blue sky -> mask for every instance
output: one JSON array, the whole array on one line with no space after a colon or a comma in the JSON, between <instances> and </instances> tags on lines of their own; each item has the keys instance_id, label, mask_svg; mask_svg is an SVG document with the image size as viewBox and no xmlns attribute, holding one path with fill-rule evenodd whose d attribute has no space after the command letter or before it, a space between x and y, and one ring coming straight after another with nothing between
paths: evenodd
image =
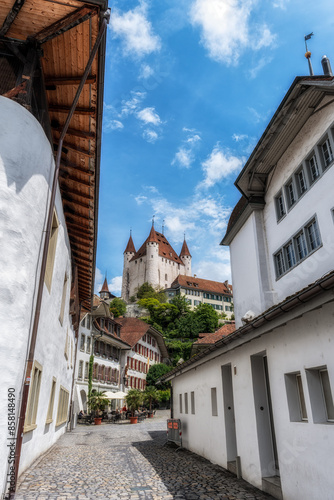
<instances>
[{"instance_id":1,"label":"blue sky","mask_svg":"<svg viewBox=\"0 0 334 500\"><path fill-rule=\"evenodd\" d=\"M111 6L111 20L108 28L105 82L96 281L97 292L107 272L110 291L120 296L123 254L131 229L136 250L148 236L154 214L156 230L160 231L164 220L165 234L178 254L181 249L184 233L192 256L192 272L202 278L222 281L231 280L229 250L219 244L225 232L230 213L240 196L234 181L295 77L309 73L305 56L304 36L314 31L314 37L308 42L315 74L322 74L321 58L325 53L334 63L333 36L334 20L330 0L311 2L296 0L184 0L144 1L115 0Z\"/></svg>"}]
</instances>

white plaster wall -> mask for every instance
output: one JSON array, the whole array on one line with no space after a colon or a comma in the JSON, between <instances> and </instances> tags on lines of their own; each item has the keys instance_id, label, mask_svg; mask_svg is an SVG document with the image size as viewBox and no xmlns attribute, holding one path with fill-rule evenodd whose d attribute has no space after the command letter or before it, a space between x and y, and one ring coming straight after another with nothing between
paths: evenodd
<instances>
[{"instance_id":1,"label":"white plaster wall","mask_svg":"<svg viewBox=\"0 0 334 500\"><path fill-rule=\"evenodd\" d=\"M258 260L256 251L257 247L255 223L255 215L253 212L244 224L240 231L236 235L230 245L231 261L231 266L233 281L234 313L235 314L236 328L242 325L241 319L247 311L252 310L257 315L262 312L261 287L259 276ZM247 253L244 252L247 248Z\"/></svg>"},{"instance_id":2,"label":"white plaster wall","mask_svg":"<svg viewBox=\"0 0 334 500\"><path fill-rule=\"evenodd\" d=\"M304 315L273 331L240 347L177 377L173 381L174 418L181 418L182 424L184 446L226 468L226 441L225 443L221 366L231 362L237 444L237 453L241 458L242 478L261 489L261 478L272 474L270 465L261 471L258 443L251 366L251 356L263 352L267 352L270 384L282 488L284 500L296 500L315 499L329 500L333 499L332 453L334 442L334 423L316 424L313 421L305 369L327 365L333 393L334 385L334 358L333 325L334 315L332 302ZM308 422L290 422L284 378L284 374L301 371L308 417ZM190 391L195 391L195 415L185 415L183 398L183 413L179 414L179 394L187 392L190 412ZM218 405L218 417L211 416L211 387L217 387Z\"/></svg>"},{"instance_id":3,"label":"white plaster wall","mask_svg":"<svg viewBox=\"0 0 334 500\"><path fill-rule=\"evenodd\" d=\"M304 194L281 221L277 224L274 198L280 190L312 150L332 123L334 118L334 106L332 103L310 118L298 135L293 143L282 157L278 164L266 195L266 205L264 211L264 221L267 238L268 250L268 259L273 287L277 294L277 303L287 296L301 289L322 276L333 268L334 234L334 226L331 210L334 206L333 196L334 174L333 166L327 169L324 173ZM317 216L323 246L293 269L276 281L273 254L308 221L316 214Z\"/></svg>"},{"instance_id":4,"label":"white plaster wall","mask_svg":"<svg viewBox=\"0 0 334 500\"><path fill-rule=\"evenodd\" d=\"M41 127L32 114L16 103L0 96L0 114L2 118L0 125L0 228L3 243L0 252L1 283L0 292L2 335L0 341L0 365L2 369L2 382L0 390L0 451L2 457L7 457L8 451L6 447L7 429L7 392L9 387L15 387L18 407L33 309L40 265L42 237L54 166L54 161L50 145ZM64 426L55 429L54 422L46 426L45 421L51 386L52 376L57 376L57 387L54 411L54 421L57 407L60 383L70 390L72 370L68 369L64 354L65 337L68 328L70 337L74 341L70 324L68 300L66 301L63 327L59 321L60 306L65 272L68 271L68 299L71 282L69 248L64 222L60 197L58 192L56 202L57 213L60 224L51 293L44 287L40 322L37 339L35 359L43 366L43 370L37 418L37 429L24 435L20 472L24 469L54 442L65 431ZM6 473L6 459L3 459L0 474L0 488Z\"/></svg>"}]
</instances>

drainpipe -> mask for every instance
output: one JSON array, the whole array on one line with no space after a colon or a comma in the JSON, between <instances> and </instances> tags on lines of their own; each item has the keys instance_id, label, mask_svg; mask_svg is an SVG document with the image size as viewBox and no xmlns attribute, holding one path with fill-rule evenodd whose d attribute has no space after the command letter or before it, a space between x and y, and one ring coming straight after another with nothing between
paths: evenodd
<instances>
[{"instance_id":1,"label":"drainpipe","mask_svg":"<svg viewBox=\"0 0 334 500\"><path fill-rule=\"evenodd\" d=\"M73 115L86 80L89 74L94 59L105 34L106 28L110 18L110 8L104 12L101 26L96 40L74 99L59 140L51 194L49 208L48 218L45 233L45 240L42 258L40 276L36 302L34 319L28 356L26 363L24 382L22 393L22 399L18 423L15 453L15 474L14 483L9 494L9 498L13 500L16 489L23 437L23 431L32 370L40 315L44 284L44 281L49 243L52 224L59 173L61 156L63 141Z\"/></svg>"}]
</instances>

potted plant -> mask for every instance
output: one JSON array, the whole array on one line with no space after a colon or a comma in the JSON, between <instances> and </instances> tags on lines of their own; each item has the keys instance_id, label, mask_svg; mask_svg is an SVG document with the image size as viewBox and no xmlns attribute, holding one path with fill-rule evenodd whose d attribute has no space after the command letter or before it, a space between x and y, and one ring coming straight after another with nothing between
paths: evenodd
<instances>
[{"instance_id":1,"label":"potted plant","mask_svg":"<svg viewBox=\"0 0 334 500\"><path fill-rule=\"evenodd\" d=\"M147 386L144 392L144 400L149 406L148 418L152 418L153 416L152 404L158 402L160 398L159 391L153 386Z\"/></svg>"},{"instance_id":2,"label":"potted plant","mask_svg":"<svg viewBox=\"0 0 334 500\"><path fill-rule=\"evenodd\" d=\"M128 409L131 411L130 423L133 424L137 423L138 419L135 415L135 413L138 409L142 403L143 399L142 392L137 389L130 389L125 398Z\"/></svg>"},{"instance_id":3,"label":"potted plant","mask_svg":"<svg viewBox=\"0 0 334 500\"><path fill-rule=\"evenodd\" d=\"M88 400L88 404L91 409L91 410L95 411L95 415L94 419L95 425L100 425L102 421L102 417L103 411L108 404L109 404L109 400L107 399L105 395L105 391L100 392L98 391L94 391Z\"/></svg>"}]
</instances>

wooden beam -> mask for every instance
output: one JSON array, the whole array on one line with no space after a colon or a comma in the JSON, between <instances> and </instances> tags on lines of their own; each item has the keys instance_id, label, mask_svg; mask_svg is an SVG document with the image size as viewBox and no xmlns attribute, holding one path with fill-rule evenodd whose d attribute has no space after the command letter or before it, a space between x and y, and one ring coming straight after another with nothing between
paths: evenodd
<instances>
[{"instance_id":1,"label":"wooden beam","mask_svg":"<svg viewBox=\"0 0 334 500\"><path fill-rule=\"evenodd\" d=\"M85 115L90 116L94 116L96 111L96 107L76 107L74 113L75 114ZM71 108L71 106L60 105L54 104L49 104L48 109L52 112L64 113L68 114Z\"/></svg>"},{"instance_id":2,"label":"wooden beam","mask_svg":"<svg viewBox=\"0 0 334 500\"><path fill-rule=\"evenodd\" d=\"M87 235L80 231L70 227L67 227L67 232L68 230L69 235L74 235L72 236L81 239L85 241L93 242L94 239L93 236Z\"/></svg>"},{"instance_id":3,"label":"wooden beam","mask_svg":"<svg viewBox=\"0 0 334 500\"><path fill-rule=\"evenodd\" d=\"M92 181L88 181L81 179L74 175L69 173L70 172L65 171L61 168L60 170L62 175L61 176L64 181L69 180L77 183L83 186L93 188L94 186L94 182Z\"/></svg>"},{"instance_id":4,"label":"wooden beam","mask_svg":"<svg viewBox=\"0 0 334 500\"><path fill-rule=\"evenodd\" d=\"M90 158L94 156L94 152L91 152L85 149L83 149L68 142L64 141L63 143L63 147L69 149L74 152L88 157ZM58 142L53 143L57 146L56 150L58 147Z\"/></svg>"},{"instance_id":5,"label":"wooden beam","mask_svg":"<svg viewBox=\"0 0 334 500\"><path fill-rule=\"evenodd\" d=\"M0 36L2 36L6 35L6 34L10 28L16 17L23 6L25 2L25 0L15 0L14 4L7 16L0 30Z\"/></svg>"},{"instance_id":6,"label":"wooden beam","mask_svg":"<svg viewBox=\"0 0 334 500\"><path fill-rule=\"evenodd\" d=\"M77 9L60 20L54 23L35 34L32 38L36 40L42 44L51 39L54 38L80 24L84 22L97 13L97 8L95 7L93 8L86 5L82 7Z\"/></svg>"},{"instance_id":7,"label":"wooden beam","mask_svg":"<svg viewBox=\"0 0 334 500\"><path fill-rule=\"evenodd\" d=\"M86 167L86 168L69 161L69 160L62 159L61 162L61 164L62 168L71 169L72 169L75 171L80 172L87 175L94 175L94 171L88 167Z\"/></svg>"},{"instance_id":8,"label":"wooden beam","mask_svg":"<svg viewBox=\"0 0 334 500\"><path fill-rule=\"evenodd\" d=\"M65 203L70 203L83 208L88 209L93 209L93 207L91 205L90 201L87 200L85 204L84 202L78 200L74 200L71 196L68 196L64 193L62 193L62 199L65 200Z\"/></svg>"},{"instance_id":9,"label":"wooden beam","mask_svg":"<svg viewBox=\"0 0 334 500\"><path fill-rule=\"evenodd\" d=\"M3 97L11 98L15 97L19 94L26 94L26 90L27 80L25 80L19 85L13 88L4 94L3 93Z\"/></svg>"},{"instance_id":10,"label":"wooden beam","mask_svg":"<svg viewBox=\"0 0 334 500\"><path fill-rule=\"evenodd\" d=\"M78 137L84 139L91 140L96 138L96 134L84 130L80 130L68 128L66 135L68 135L74 137ZM60 134L62 130L60 126L61 125L54 126L51 122L51 127L54 131L55 132Z\"/></svg>"},{"instance_id":11,"label":"wooden beam","mask_svg":"<svg viewBox=\"0 0 334 500\"><path fill-rule=\"evenodd\" d=\"M88 216L89 217L86 217L73 213L70 211L65 208L67 207L64 207L65 216L67 213L68 217L71 217L75 219L84 221L84 222L88 223L87 226L83 226L85 227L89 227L89 222L93 220L93 218Z\"/></svg>"},{"instance_id":12,"label":"wooden beam","mask_svg":"<svg viewBox=\"0 0 334 500\"><path fill-rule=\"evenodd\" d=\"M82 230L84 230L94 235L94 228L89 226L88 228L87 225L83 225L77 222L73 221L71 221L67 220L66 223L67 226L72 226L70 227L76 228L81 231Z\"/></svg>"},{"instance_id":13,"label":"wooden beam","mask_svg":"<svg viewBox=\"0 0 334 500\"><path fill-rule=\"evenodd\" d=\"M89 194L83 193L81 191L73 189L67 186L65 187L67 188L62 188L61 186L62 192L67 192L71 195L74 195L88 200L93 201L93 197Z\"/></svg>"},{"instance_id":14,"label":"wooden beam","mask_svg":"<svg viewBox=\"0 0 334 500\"><path fill-rule=\"evenodd\" d=\"M81 81L81 77L75 76L68 76L66 77L49 77L45 79L45 85L46 87L50 86L55 86L55 87L63 85L79 85ZM96 77L95 75L91 75L86 78L85 84L92 84L96 83ZM48 90L47 87L46 90Z\"/></svg>"}]
</instances>

